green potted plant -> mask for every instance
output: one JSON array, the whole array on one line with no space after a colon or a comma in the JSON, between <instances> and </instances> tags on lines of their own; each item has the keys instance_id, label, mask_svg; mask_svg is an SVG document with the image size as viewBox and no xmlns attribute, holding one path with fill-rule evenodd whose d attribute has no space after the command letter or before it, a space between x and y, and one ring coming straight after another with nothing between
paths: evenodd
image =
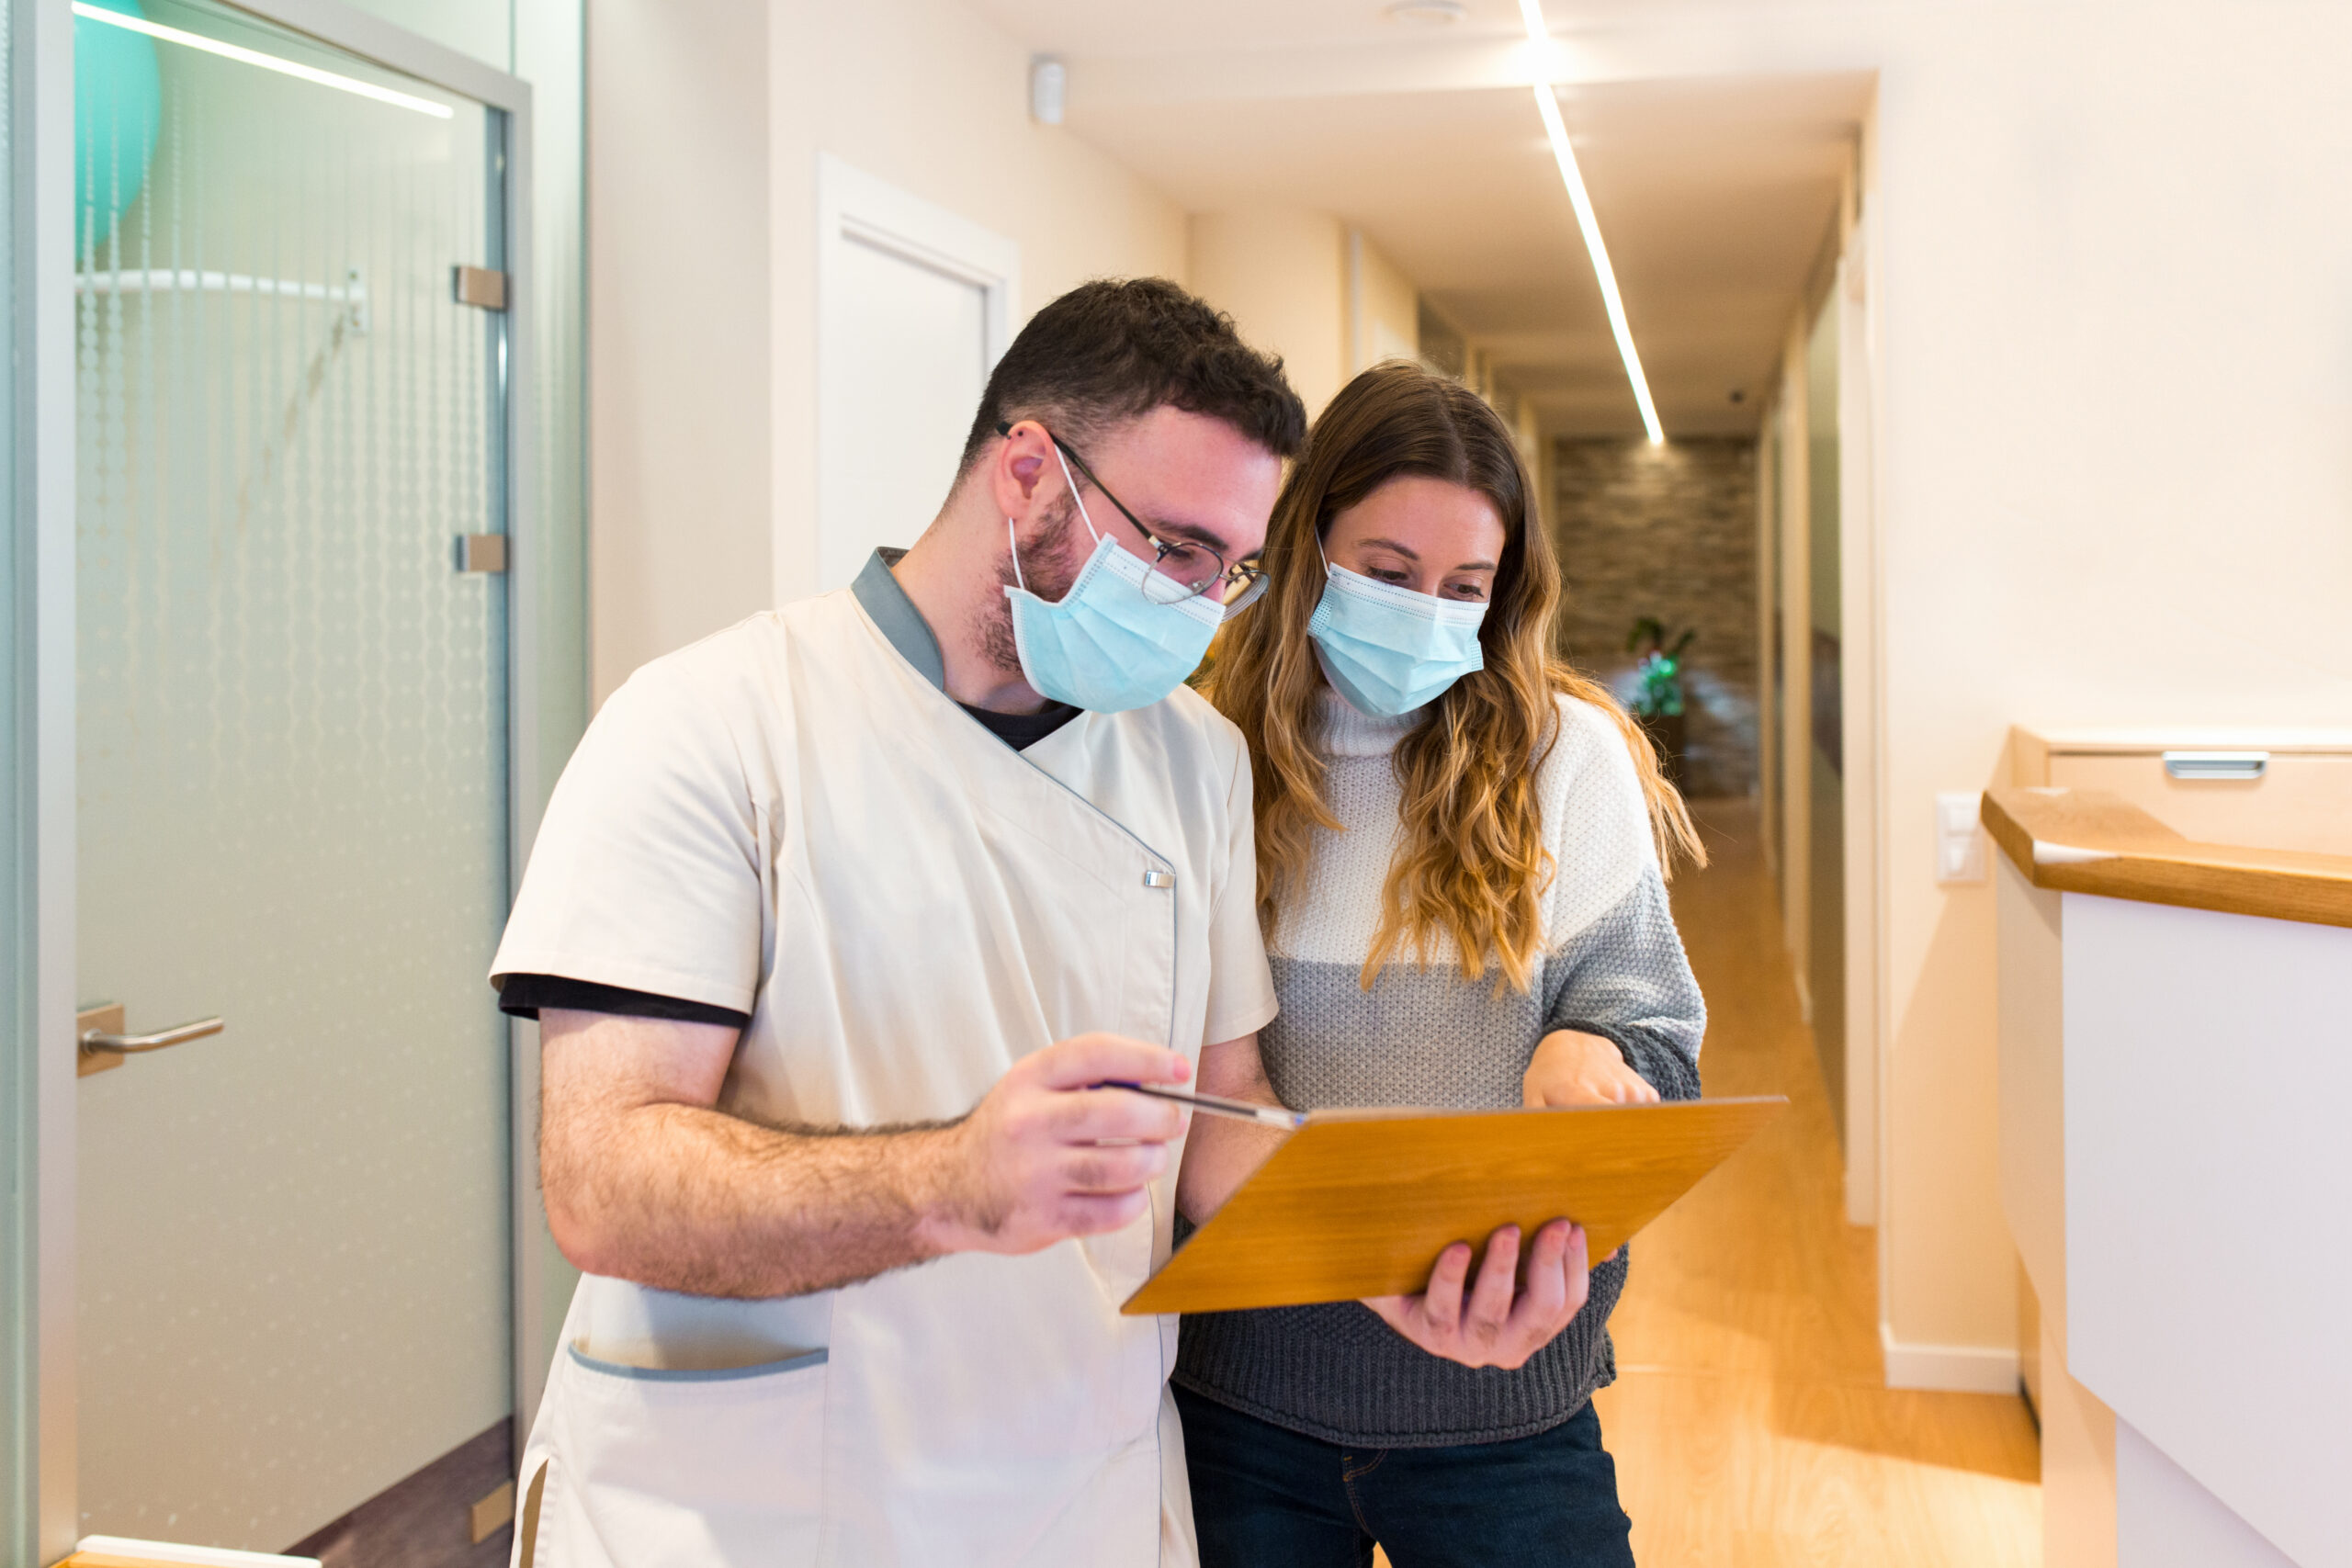
<instances>
[{"instance_id":1,"label":"green potted plant","mask_svg":"<svg viewBox=\"0 0 2352 1568\"><path fill-rule=\"evenodd\" d=\"M1625 645L1627 651L1641 654L1635 671L1636 684L1632 703L1633 712L1656 746L1668 778L1679 786L1682 784L1688 725L1682 660L1698 635L1695 628L1686 629L1669 643L1667 629L1659 617L1645 615L1635 622Z\"/></svg>"}]
</instances>

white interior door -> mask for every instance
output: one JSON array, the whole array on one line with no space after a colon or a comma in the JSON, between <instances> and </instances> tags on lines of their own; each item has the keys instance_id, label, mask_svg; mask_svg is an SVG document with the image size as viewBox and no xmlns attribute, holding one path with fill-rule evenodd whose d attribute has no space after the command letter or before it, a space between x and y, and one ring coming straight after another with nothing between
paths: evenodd
<instances>
[{"instance_id":1,"label":"white interior door","mask_svg":"<svg viewBox=\"0 0 2352 1568\"><path fill-rule=\"evenodd\" d=\"M987 365L984 288L920 261L853 236L843 236L834 278L835 344L842 354L824 461L841 471L842 502L826 515L820 587L832 589L852 580L873 547L910 545L938 510L953 480L957 455L984 384Z\"/></svg>"},{"instance_id":2,"label":"white interior door","mask_svg":"<svg viewBox=\"0 0 2352 1568\"><path fill-rule=\"evenodd\" d=\"M946 499L988 373L1008 340L1018 252L1012 243L827 158L820 166L819 590L849 583L876 546L910 546Z\"/></svg>"}]
</instances>

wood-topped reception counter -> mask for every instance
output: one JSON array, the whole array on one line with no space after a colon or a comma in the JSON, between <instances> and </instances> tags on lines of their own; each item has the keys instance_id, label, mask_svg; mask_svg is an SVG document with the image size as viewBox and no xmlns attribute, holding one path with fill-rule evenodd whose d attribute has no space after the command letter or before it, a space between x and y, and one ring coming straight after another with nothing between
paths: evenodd
<instances>
[{"instance_id":1,"label":"wood-topped reception counter","mask_svg":"<svg viewBox=\"0 0 2352 1568\"><path fill-rule=\"evenodd\" d=\"M2020 787L1990 791L1981 818L1999 846L2000 1178L2004 1207L2039 1303L2046 1561L2051 1568L2352 1568L2352 857L2194 842L2113 794Z\"/></svg>"}]
</instances>

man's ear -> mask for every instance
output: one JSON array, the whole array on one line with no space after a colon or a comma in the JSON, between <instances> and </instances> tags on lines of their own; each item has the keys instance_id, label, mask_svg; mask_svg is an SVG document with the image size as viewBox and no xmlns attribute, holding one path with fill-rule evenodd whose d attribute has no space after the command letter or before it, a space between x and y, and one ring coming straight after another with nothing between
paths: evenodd
<instances>
[{"instance_id":1,"label":"man's ear","mask_svg":"<svg viewBox=\"0 0 2352 1568\"><path fill-rule=\"evenodd\" d=\"M1043 425L1035 421L1023 421L1015 424L987 460L994 509L1002 516L1017 518L1025 515L1048 468L1052 466L1051 441Z\"/></svg>"}]
</instances>

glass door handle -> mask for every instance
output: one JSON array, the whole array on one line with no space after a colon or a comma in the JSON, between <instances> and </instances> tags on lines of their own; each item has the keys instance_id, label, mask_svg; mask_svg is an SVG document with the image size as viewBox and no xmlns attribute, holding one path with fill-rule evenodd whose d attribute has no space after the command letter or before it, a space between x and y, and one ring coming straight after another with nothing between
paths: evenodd
<instances>
[{"instance_id":1,"label":"glass door handle","mask_svg":"<svg viewBox=\"0 0 2352 1568\"><path fill-rule=\"evenodd\" d=\"M225 1029L224 1020L217 1016L195 1021L151 1033L135 1035L123 1032L126 1016L120 1004L112 1004L83 1011L77 1018L78 1077L120 1066L127 1055L158 1050L220 1032Z\"/></svg>"}]
</instances>

